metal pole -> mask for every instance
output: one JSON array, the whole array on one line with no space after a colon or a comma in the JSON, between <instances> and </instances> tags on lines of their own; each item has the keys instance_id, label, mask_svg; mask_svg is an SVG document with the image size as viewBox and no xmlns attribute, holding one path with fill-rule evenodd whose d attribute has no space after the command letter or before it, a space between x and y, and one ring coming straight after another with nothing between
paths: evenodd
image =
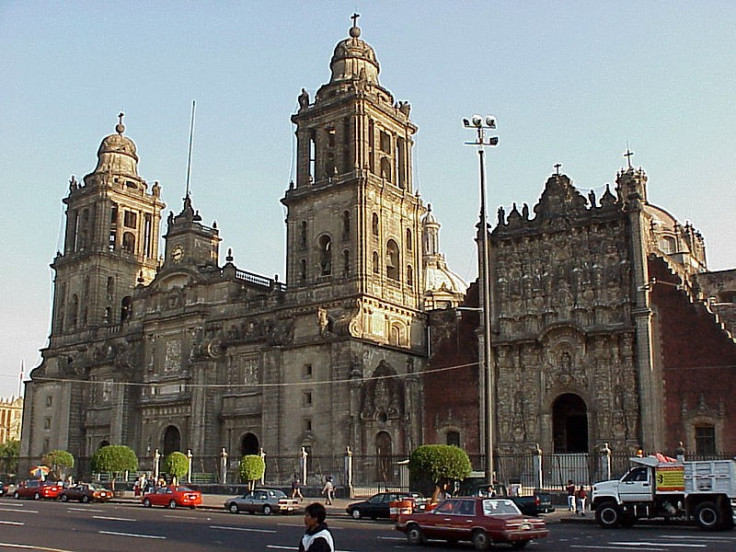
<instances>
[{"instance_id":1,"label":"metal pole","mask_svg":"<svg viewBox=\"0 0 736 552\"><path fill-rule=\"evenodd\" d=\"M494 394L495 382L492 359L491 340L490 284L488 234L486 200L485 165L482 134L479 139L480 182L481 253L482 257L480 274L482 285L483 339L483 362L484 382L485 444L486 466L486 479L490 482L495 481L495 475L493 451L495 418L494 413Z\"/></svg>"}]
</instances>

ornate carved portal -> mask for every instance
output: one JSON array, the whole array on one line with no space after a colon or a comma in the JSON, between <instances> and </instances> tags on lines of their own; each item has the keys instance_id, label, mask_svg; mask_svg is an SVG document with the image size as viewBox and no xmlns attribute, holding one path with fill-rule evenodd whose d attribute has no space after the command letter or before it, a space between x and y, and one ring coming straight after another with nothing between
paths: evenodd
<instances>
[{"instance_id":1,"label":"ornate carved portal","mask_svg":"<svg viewBox=\"0 0 736 552\"><path fill-rule=\"evenodd\" d=\"M587 408L582 398L575 394L567 393L558 397L553 403L553 440L555 453L573 453L588 452L588 431Z\"/></svg>"}]
</instances>

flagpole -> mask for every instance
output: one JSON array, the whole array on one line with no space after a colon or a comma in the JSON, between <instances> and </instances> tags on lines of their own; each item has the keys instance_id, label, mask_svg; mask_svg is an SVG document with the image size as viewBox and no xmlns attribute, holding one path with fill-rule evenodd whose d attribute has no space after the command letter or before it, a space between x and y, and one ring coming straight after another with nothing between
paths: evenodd
<instances>
[{"instance_id":1,"label":"flagpole","mask_svg":"<svg viewBox=\"0 0 736 552\"><path fill-rule=\"evenodd\" d=\"M18 397L22 397L22 389L24 373L24 361L22 358L21 363L20 374L18 388Z\"/></svg>"}]
</instances>

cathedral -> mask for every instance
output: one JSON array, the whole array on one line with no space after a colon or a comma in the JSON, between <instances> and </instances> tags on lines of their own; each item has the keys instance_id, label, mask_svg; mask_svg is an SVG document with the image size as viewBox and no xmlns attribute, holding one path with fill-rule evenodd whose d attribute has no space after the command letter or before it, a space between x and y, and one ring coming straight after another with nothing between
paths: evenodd
<instances>
[{"instance_id":1,"label":"cathedral","mask_svg":"<svg viewBox=\"0 0 736 552\"><path fill-rule=\"evenodd\" d=\"M467 285L449 269L439 248L439 223L415 190L412 175L412 145L417 128L410 119L410 103L396 100L379 82L379 63L372 47L360 38L361 30L356 24L336 47L330 63L331 77L311 99L303 89L291 119L296 129L297 151L296 176L281 200L286 208L286 279L285 283L237 268L230 253L221 262L219 229L205 225L188 192L178 213L165 214L158 181L151 185L138 174L136 144L126 135L122 113L114 133L101 140L95 170L79 181L72 177L66 199L65 248L54 258L54 298L50 342L27 387L22 456L36 458L51 449L66 449L78 458L88 458L106 444L128 444L142 458L190 449L195 456L216 458L224 449L236 460L245 454L267 453L271 476L287 480L295 471L295 460L301 451L329 473L349 449L355 456L355 473L380 481L396 455L403 458L423 441L422 375L427 364L427 309L452 308L463 300ZM165 250L158 252L162 224Z\"/></svg>"},{"instance_id":2,"label":"cathedral","mask_svg":"<svg viewBox=\"0 0 736 552\"><path fill-rule=\"evenodd\" d=\"M49 344L26 386L21 456L37 460L46 450L63 449L84 460L105 444L126 444L148 463L156 452L192 451L200 472L217 472L221 455L266 454L269 481L286 482L299 468L299 458L310 458L311 473L341 473L344 455L352 455L356 481L395 481L397 462L423 443L446 443L464 447L479 470L484 464L482 335L489 335L493 373L494 443L501 479L525 475L503 460L538 452L548 458L594 454L606 448L626 456L640 449L671 452L678 447L706 456L736 451L736 416L730 401L736 391L736 271L708 272L703 236L647 200L648 174L628 162L602 196L581 193L559 169L548 178L536 206L501 210L487 235L491 326L485 332L478 315L479 285L467 286L447 265L439 245L440 224L414 188L412 169L413 125L409 102L398 101L379 82L379 62L355 23L333 51L330 80L312 97L302 88L293 122L297 141L296 176L281 200L286 209L286 279L284 283L237 267L230 251L221 259L219 228L205 225L189 193L165 216L160 183L150 184L137 173L138 153L120 117L114 133L101 140L94 171L68 186L64 248L54 258L54 297Z\"/></svg>"}]
</instances>

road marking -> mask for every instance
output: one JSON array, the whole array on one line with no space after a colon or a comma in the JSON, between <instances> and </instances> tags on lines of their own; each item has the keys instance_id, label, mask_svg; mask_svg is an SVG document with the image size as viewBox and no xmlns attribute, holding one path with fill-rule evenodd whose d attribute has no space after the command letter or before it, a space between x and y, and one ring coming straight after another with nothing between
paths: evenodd
<instances>
[{"instance_id":1,"label":"road marking","mask_svg":"<svg viewBox=\"0 0 736 552\"><path fill-rule=\"evenodd\" d=\"M288 550L298 550L298 547L291 546L271 545L267 545L267 549ZM335 550L335 552L352 552L354 551L344 550Z\"/></svg>"},{"instance_id":2,"label":"road marking","mask_svg":"<svg viewBox=\"0 0 736 552\"><path fill-rule=\"evenodd\" d=\"M93 519L116 521L134 522L136 521L135 519L107 516L92 516Z\"/></svg>"},{"instance_id":3,"label":"road marking","mask_svg":"<svg viewBox=\"0 0 736 552\"><path fill-rule=\"evenodd\" d=\"M0 520L0 524L5 525L10 525L21 526L25 525L24 522L20 522L8 521Z\"/></svg>"},{"instance_id":4,"label":"road marking","mask_svg":"<svg viewBox=\"0 0 736 552\"><path fill-rule=\"evenodd\" d=\"M186 516L168 515L164 515L165 518L169 518L187 520L199 520L202 518L191 516Z\"/></svg>"},{"instance_id":5,"label":"road marking","mask_svg":"<svg viewBox=\"0 0 736 552\"><path fill-rule=\"evenodd\" d=\"M0 548L8 548L27 549L42 552L72 552L74 551L64 549L52 548L45 547L34 545L27 545L10 543L6 543L0 542Z\"/></svg>"},{"instance_id":6,"label":"road marking","mask_svg":"<svg viewBox=\"0 0 736 552\"><path fill-rule=\"evenodd\" d=\"M102 512L104 510L96 509L92 509L80 507L70 507L69 506L68 511L80 511L94 513L98 512Z\"/></svg>"},{"instance_id":7,"label":"road marking","mask_svg":"<svg viewBox=\"0 0 736 552\"><path fill-rule=\"evenodd\" d=\"M392 537L381 536L377 537L378 540L397 541L403 541L407 540L403 537Z\"/></svg>"},{"instance_id":8,"label":"road marking","mask_svg":"<svg viewBox=\"0 0 736 552\"><path fill-rule=\"evenodd\" d=\"M595 545L571 545L570 548L594 549L603 550L613 550L619 552L622 550L620 547L609 546ZM637 546L636 550L640 552L666 552L670 549L666 548L644 547L638 548Z\"/></svg>"},{"instance_id":9,"label":"road marking","mask_svg":"<svg viewBox=\"0 0 736 552\"><path fill-rule=\"evenodd\" d=\"M215 529L228 530L249 532L264 533L274 534L277 531L273 530L256 529L248 528L237 527L227 526L218 526L214 525L208 527Z\"/></svg>"},{"instance_id":10,"label":"road marking","mask_svg":"<svg viewBox=\"0 0 736 552\"><path fill-rule=\"evenodd\" d=\"M715 536L695 535L662 535L657 538L665 539L688 540L694 540L699 541L704 540L717 542L730 541L736 539L736 537Z\"/></svg>"},{"instance_id":11,"label":"road marking","mask_svg":"<svg viewBox=\"0 0 736 552\"><path fill-rule=\"evenodd\" d=\"M630 542L611 542L608 544L615 545L636 547L643 546L660 546L664 545L668 547L697 548L704 548L707 546L704 544L690 544L668 543L662 543L635 541Z\"/></svg>"},{"instance_id":12,"label":"road marking","mask_svg":"<svg viewBox=\"0 0 736 552\"><path fill-rule=\"evenodd\" d=\"M98 531L99 534L104 534L109 535L130 537L141 538L156 539L160 539L164 540L168 537L164 536L152 535L137 534L127 533L108 531Z\"/></svg>"},{"instance_id":13,"label":"road marking","mask_svg":"<svg viewBox=\"0 0 736 552\"><path fill-rule=\"evenodd\" d=\"M0 511L5 511L18 513L18 510L11 508L10 509L0 508ZM31 513L35 514L40 513L36 510L23 510L23 513Z\"/></svg>"}]
</instances>

